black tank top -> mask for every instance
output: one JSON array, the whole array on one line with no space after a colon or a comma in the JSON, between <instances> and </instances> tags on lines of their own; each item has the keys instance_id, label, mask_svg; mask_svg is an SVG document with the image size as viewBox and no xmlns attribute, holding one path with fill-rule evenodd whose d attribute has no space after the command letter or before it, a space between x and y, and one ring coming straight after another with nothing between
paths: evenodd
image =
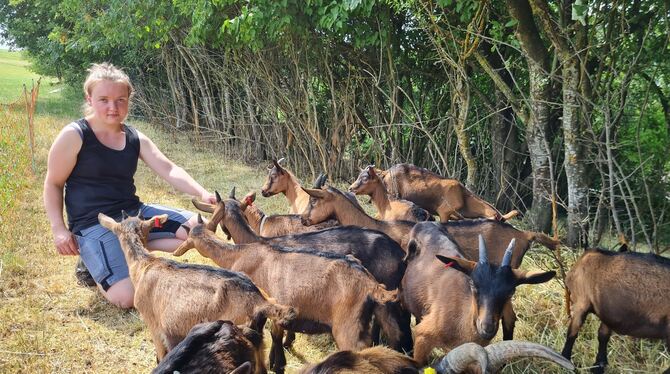
<instances>
[{"instance_id":1,"label":"black tank top","mask_svg":"<svg viewBox=\"0 0 670 374\"><path fill-rule=\"evenodd\" d=\"M134 177L137 167L140 149L140 143L137 130L124 124L123 128L126 135L126 142L124 150L114 150L102 144L97 138L85 119L81 119L71 124L81 130L83 144L78 154L75 166L65 184L65 195L64 199L70 231L77 232L98 223L97 214L101 212L111 217L119 217L122 209L133 215L139 208L141 203L135 192Z\"/></svg>"}]
</instances>

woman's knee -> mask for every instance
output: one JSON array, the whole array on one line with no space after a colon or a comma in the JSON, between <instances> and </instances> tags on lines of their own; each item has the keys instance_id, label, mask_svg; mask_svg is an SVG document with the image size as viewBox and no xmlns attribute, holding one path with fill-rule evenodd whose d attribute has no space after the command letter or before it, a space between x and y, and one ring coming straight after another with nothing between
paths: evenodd
<instances>
[{"instance_id":1,"label":"woman's knee","mask_svg":"<svg viewBox=\"0 0 670 374\"><path fill-rule=\"evenodd\" d=\"M105 298L111 303L123 309L128 309L134 307L134 288L129 278L124 278L124 279L116 283L109 288L106 292L102 291Z\"/></svg>"}]
</instances>

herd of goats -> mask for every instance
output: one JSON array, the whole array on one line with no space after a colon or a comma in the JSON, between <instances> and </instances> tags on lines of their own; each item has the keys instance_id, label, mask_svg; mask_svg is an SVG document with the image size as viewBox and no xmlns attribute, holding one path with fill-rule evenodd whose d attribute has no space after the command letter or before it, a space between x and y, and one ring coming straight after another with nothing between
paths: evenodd
<instances>
[{"instance_id":1,"label":"herd of goats","mask_svg":"<svg viewBox=\"0 0 670 374\"><path fill-rule=\"evenodd\" d=\"M303 187L292 173L274 161L261 194L266 197L283 193L289 201L292 214L267 216L254 204L255 192L236 200L234 188L226 200L217 193L217 204L192 201L199 210L212 214L209 220L187 228L190 237L173 253L179 257L193 247L219 267L179 262L151 255L145 248L148 231L168 220L166 215L146 219L125 216L120 223L100 213L99 221L119 237L136 291L134 304L151 333L159 363L154 372L266 373L262 333L269 318L272 343L269 353L269 368L283 374L286 364L284 350L292 345L296 332L307 334L331 333L339 351L320 362L303 368L302 373L493 373L520 356L548 359L568 370L576 370L570 361L572 348L586 315L593 312L602 321L598 333L598 352L593 371L603 373L607 362L607 343L612 332L643 338L670 339L670 260L651 254L587 248L564 279L570 295L571 317L562 355L540 344L512 340L516 318L511 299L518 285L544 283L555 277L555 271L523 271L518 268L533 241L555 251L560 243L545 234L519 230L504 221L517 215L516 210L504 215L456 181L409 164L398 164L384 171L368 165L346 193L325 184L325 177L318 178L313 189ZM369 195L379 214L374 219L361 208L354 195ZM433 348L449 352L430 366ZM489 345L502 321L503 341ZM235 245L215 235L218 226ZM417 323L411 328L411 315Z\"/></svg>"}]
</instances>

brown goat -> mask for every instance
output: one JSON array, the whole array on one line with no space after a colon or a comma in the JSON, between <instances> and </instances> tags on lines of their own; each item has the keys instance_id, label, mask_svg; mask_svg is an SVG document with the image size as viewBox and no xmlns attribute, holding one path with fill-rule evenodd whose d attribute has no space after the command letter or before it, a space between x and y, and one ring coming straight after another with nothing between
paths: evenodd
<instances>
[{"instance_id":1,"label":"brown goat","mask_svg":"<svg viewBox=\"0 0 670 374\"><path fill-rule=\"evenodd\" d=\"M574 365L550 348L535 343L520 341L506 341L497 343L484 347L474 343L466 343L453 349L435 365L435 371L439 374L478 373L498 373L504 365L520 358L540 358L551 361L569 370L574 370ZM383 347L375 347L365 349L359 352L341 351L331 354L319 364L309 365L301 370L300 374L340 374L351 373L374 374L408 374L424 372L416 362L403 354Z\"/></svg>"},{"instance_id":2,"label":"brown goat","mask_svg":"<svg viewBox=\"0 0 670 374\"><path fill-rule=\"evenodd\" d=\"M375 171L374 165L370 165L363 169L354 183L349 187L349 191L359 195L369 195L378 212L377 219L390 221L395 220L404 220L417 222L422 221L433 221L434 217L429 212L408 200L390 198L384 184Z\"/></svg>"},{"instance_id":3,"label":"brown goat","mask_svg":"<svg viewBox=\"0 0 670 374\"><path fill-rule=\"evenodd\" d=\"M191 328L198 323L223 319L232 321L237 324L245 324L251 322L257 331L261 331L266 318L270 318L276 323L286 327L297 313L291 308L276 303L268 297L244 274L208 266L181 263L150 255L145 248L148 232L157 222L166 223L167 215L162 215L143 221L136 217L127 217L120 223L101 213L98 215L99 223L117 235L129 268L130 279L135 289L134 304L151 332L159 361L185 337Z\"/></svg>"},{"instance_id":4,"label":"brown goat","mask_svg":"<svg viewBox=\"0 0 670 374\"><path fill-rule=\"evenodd\" d=\"M316 251L290 249L263 243L232 245L221 240L201 223L190 230L189 238L173 253L178 256L195 247L202 256L209 258L222 267L244 272L260 286L280 302L296 307L298 311L297 319L288 330L305 333L318 333L331 332L339 349L359 350L371 344L369 330L372 313L376 317L393 347L398 349L406 337L401 336L409 327L401 329L401 310L397 301L397 292L388 291L374 279L360 263L352 257ZM279 353L282 349L283 327L273 325L272 334L273 342L271 352L270 367L282 373L285 362Z\"/></svg>"},{"instance_id":5,"label":"brown goat","mask_svg":"<svg viewBox=\"0 0 670 374\"><path fill-rule=\"evenodd\" d=\"M570 359L574 342L587 314L594 313L601 321L598 333L598 350L594 372L603 373L607 364L607 345L612 332L639 338L665 339L666 345L670 348L670 279L670 259L652 254L645 254L630 252L616 252L594 249L589 249L578 259L566 276L565 283L570 293L571 313L566 342L562 353L564 357ZM670 373L669 367L664 373Z\"/></svg>"},{"instance_id":6,"label":"brown goat","mask_svg":"<svg viewBox=\"0 0 670 374\"><path fill-rule=\"evenodd\" d=\"M213 214L207 227L213 231L218 222L223 230L237 244L241 244L262 242L292 248L306 248L343 255L354 255L373 276L380 283L390 290L398 288L405 270L404 252L398 244L386 235L380 232L351 226L339 226L319 231L299 234L266 238L256 235L243 217L242 211L248 210L246 200L239 202L234 199L234 188L229 199L222 200L218 192L215 192L218 203L214 206L193 199L193 204L199 209ZM374 321L373 326L373 339L376 344L379 333L379 325ZM284 346L288 347L295 338L294 332L289 332ZM411 349L411 341L403 342L403 347L407 350ZM411 332L407 321L405 336L411 337ZM404 313L409 322L410 314Z\"/></svg>"},{"instance_id":7,"label":"brown goat","mask_svg":"<svg viewBox=\"0 0 670 374\"><path fill-rule=\"evenodd\" d=\"M246 207L246 203L235 200L232 192L229 199L223 200L216 190L217 205L212 205L200 202L197 198L192 200L193 204L200 210L213 214L207 225L208 230L214 231L218 223L222 229L236 244L263 243L295 249L303 248L342 255L353 255L372 274L375 279L389 290L397 289L405 271L404 253L397 243L384 234L377 231L368 230L352 226L339 226L315 232L273 237L263 237L256 235L243 217L242 212Z\"/></svg>"},{"instance_id":8,"label":"brown goat","mask_svg":"<svg viewBox=\"0 0 670 374\"><path fill-rule=\"evenodd\" d=\"M262 335L250 328L246 327L239 328L229 321L218 321L196 324L190 331L186 338L170 351L152 372L152 374L171 374L175 372L192 373L236 373L240 374L247 373L252 373L252 368L256 367L255 373L266 373L262 357L263 352Z\"/></svg>"},{"instance_id":9,"label":"brown goat","mask_svg":"<svg viewBox=\"0 0 670 374\"><path fill-rule=\"evenodd\" d=\"M457 250L443 250L437 255L431 250L418 248L413 241L408 256L408 270L402 282L402 304L419 320L414 331L414 359L420 364L425 365L433 348L439 347L449 350L468 342L487 345L497 332L503 308L509 301L518 285L542 283L554 277L554 271L533 273L510 268L514 239L510 243L499 266L490 263L487 258L487 251L482 236L479 236L479 262L467 261Z\"/></svg>"},{"instance_id":10,"label":"brown goat","mask_svg":"<svg viewBox=\"0 0 670 374\"><path fill-rule=\"evenodd\" d=\"M470 191L457 180L445 178L427 170L410 164L398 164L385 171L378 172L388 190L391 194L403 199L411 201L433 214L438 214L442 223L454 218L488 218L502 221L510 219L518 215L518 211L514 210L503 215L493 206Z\"/></svg>"},{"instance_id":11,"label":"brown goat","mask_svg":"<svg viewBox=\"0 0 670 374\"><path fill-rule=\"evenodd\" d=\"M268 179L260 191L264 197L269 197L279 193L283 193L289 202L290 206L290 213L295 214L299 214L303 212L309 201L309 196L303 191L302 187L297 179L291 172L286 169L281 167L278 162L273 160L273 166L269 167ZM325 182L328 176L321 174L315 182L315 187L320 188ZM347 194L346 196L358 209L363 210L353 194Z\"/></svg>"},{"instance_id":12,"label":"brown goat","mask_svg":"<svg viewBox=\"0 0 670 374\"><path fill-rule=\"evenodd\" d=\"M513 269L519 268L525 254L530 248L532 241L536 241L554 251L560 243L541 233L518 230L506 223L500 221L479 219L475 220L449 221L445 223L429 222L421 222L416 224L410 233L410 241L414 241L418 247L431 251L437 254L443 251L458 251L467 259L474 261L479 260L479 245L476 238L481 234L485 241L491 243L487 248L487 257L492 264L500 265L504 256L505 250L504 244L514 240L515 244L510 264ZM503 340L509 340L513 339L516 317L511 301L504 305L502 318L503 334Z\"/></svg>"},{"instance_id":13,"label":"brown goat","mask_svg":"<svg viewBox=\"0 0 670 374\"><path fill-rule=\"evenodd\" d=\"M303 189L310 197L307 208L302 214L302 222L306 225L310 225L317 224L333 217L343 225L352 225L383 232L397 242L406 252L409 239L409 233L416 222L404 221L382 221L372 218L362 210L356 208L345 196L342 192L332 187L325 187L321 189Z\"/></svg>"},{"instance_id":14,"label":"brown goat","mask_svg":"<svg viewBox=\"0 0 670 374\"><path fill-rule=\"evenodd\" d=\"M273 237L317 231L339 225L336 220L328 220L317 225L309 226L303 225L299 214L284 214L267 216L257 205L254 205L256 194L255 192L251 192L246 195L242 201L243 212L246 220L255 233L264 237Z\"/></svg>"},{"instance_id":15,"label":"brown goat","mask_svg":"<svg viewBox=\"0 0 670 374\"><path fill-rule=\"evenodd\" d=\"M449 235L463 252L466 258L476 261L478 253L477 234L481 233L487 242L492 243L490 258L497 263L501 260L505 250L504 244L514 237L519 243L519 249L515 253L513 259L514 266L518 268L522 258L532 241L536 241L554 250L560 243L541 233L529 232L518 230L506 223L493 220L477 220L449 221L442 223L433 222L381 221L373 218L351 205L339 190L332 187L320 189L304 189L310 196L310 203L306 211L302 213L303 224L309 225L321 222L329 217L333 216L343 225L353 225L383 232L400 244L406 252L410 237L410 232L415 225L420 225L437 237L430 240L430 246L440 246L442 235Z\"/></svg>"}]
</instances>

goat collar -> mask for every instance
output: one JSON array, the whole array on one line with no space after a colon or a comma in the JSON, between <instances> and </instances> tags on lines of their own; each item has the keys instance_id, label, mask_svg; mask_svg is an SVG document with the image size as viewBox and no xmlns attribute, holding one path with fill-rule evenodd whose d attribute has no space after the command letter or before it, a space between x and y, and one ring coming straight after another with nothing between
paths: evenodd
<instances>
[{"instance_id":1,"label":"goat collar","mask_svg":"<svg viewBox=\"0 0 670 374\"><path fill-rule=\"evenodd\" d=\"M262 217L259 227L259 230L258 235L261 236L262 236L263 228L265 221L266 223L267 215L263 215L263 219Z\"/></svg>"}]
</instances>

